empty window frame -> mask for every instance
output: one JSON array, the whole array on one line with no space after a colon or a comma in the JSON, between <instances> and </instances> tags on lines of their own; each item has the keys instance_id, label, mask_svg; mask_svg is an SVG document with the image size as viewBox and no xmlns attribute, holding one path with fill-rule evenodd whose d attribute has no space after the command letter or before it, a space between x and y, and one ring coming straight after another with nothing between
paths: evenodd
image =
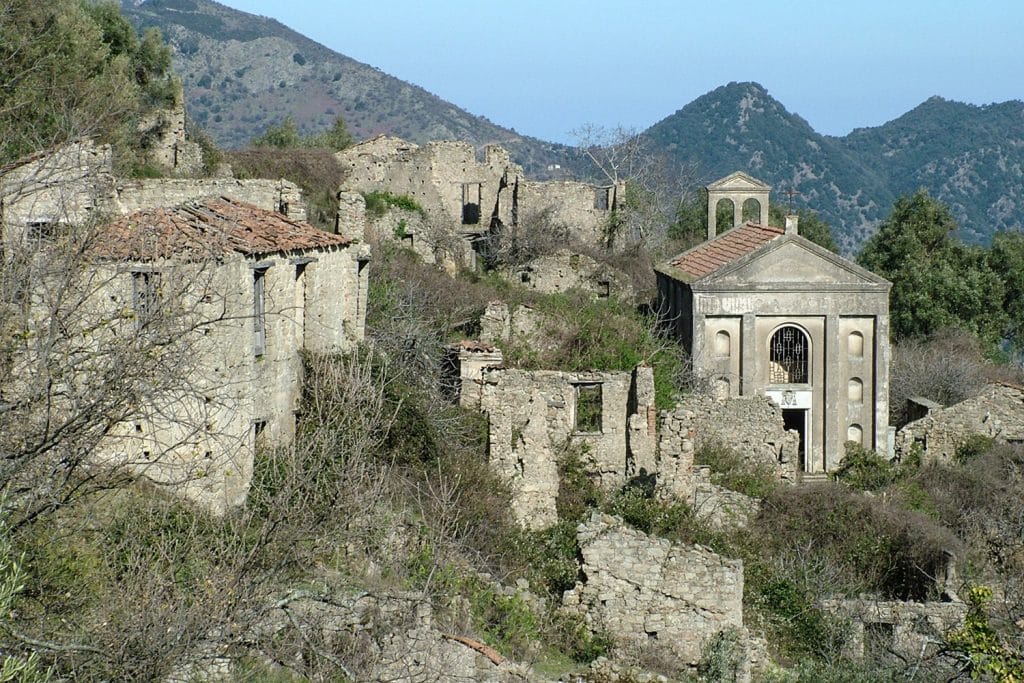
<instances>
[{"instance_id":1,"label":"empty window frame","mask_svg":"<svg viewBox=\"0 0 1024 683\"><path fill-rule=\"evenodd\" d=\"M137 326L141 328L152 322L159 312L160 292L160 273L152 271L133 271L132 276L132 302Z\"/></svg>"},{"instance_id":2,"label":"empty window frame","mask_svg":"<svg viewBox=\"0 0 1024 683\"><path fill-rule=\"evenodd\" d=\"M601 383L582 383L575 385L575 431L582 433L601 433L603 424L602 408L603 404L602 387Z\"/></svg>"},{"instance_id":3,"label":"empty window frame","mask_svg":"<svg viewBox=\"0 0 1024 683\"><path fill-rule=\"evenodd\" d=\"M265 290L266 268L258 268L253 270L253 317L254 339L254 355L258 357L263 356L266 351L266 294Z\"/></svg>"}]
</instances>

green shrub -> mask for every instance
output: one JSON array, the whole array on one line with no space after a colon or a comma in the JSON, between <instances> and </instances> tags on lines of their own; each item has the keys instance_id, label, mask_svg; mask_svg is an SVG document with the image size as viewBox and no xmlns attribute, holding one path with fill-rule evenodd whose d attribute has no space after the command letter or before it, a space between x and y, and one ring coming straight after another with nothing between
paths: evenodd
<instances>
[{"instance_id":1,"label":"green shrub","mask_svg":"<svg viewBox=\"0 0 1024 683\"><path fill-rule=\"evenodd\" d=\"M873 491L883 488L898 480L902 475L900 467L877 453L853 442L847 441L845 455L833 477L837 481L860 490Z\"/></svg>"},{"instance_id":2,"label":"green shrub","mask_svg":"<svg viewBox=\"0 0 1024 683\"><path fill-rule=\"evenodd\" d=\"M708 466L712 471L712 483L755 498L764 498L776 490L779 484L777 475L773 466L767 463L756 461L744 456L737 451L721 444L704 444L694 453L694 464Z\"/></svg>"},{"instance_id":3,"label":"green shrub","mask_svg":"<svg viewBox=\"0 0 1024 683\"><path fill-rule=\"evenodd\" d=\"M411 196L394 194L388 191L375 191L363 193L368 214L375 217L382 217L391 207L417 213L423 218L427 217L425 209Z\"/></svg>"},{"instance_id":4,"label":"green shrub","mask_svg":"<svg viewBox=\"0 0 1024 683\"><path fill-rule=\"evenodd\" d=\"M979 434L971 434L966 438L964 442L957 447L954 457L955 462L962 464L972 461L980 455L990 450L994 442L993 438Z\"/></svg>"}]
</instances>

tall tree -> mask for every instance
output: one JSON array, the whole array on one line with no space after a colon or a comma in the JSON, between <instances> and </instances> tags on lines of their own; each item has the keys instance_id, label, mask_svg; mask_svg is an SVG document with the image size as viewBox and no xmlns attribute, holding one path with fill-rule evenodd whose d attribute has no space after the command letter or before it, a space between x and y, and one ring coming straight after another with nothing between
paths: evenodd
<instances>
[{"instance_id":1,"label":"tall tree","mask_svg":"<svg viewBox=\"0 0 1024 683\"><path fill-rule=\"evenodd\" d=\"M1001 278L992 268L983 249L965 245L952 235L957 227L949 208L922 189L913 195L899 198L878 232L867 241L858 257L859 264L894 282L891 298L891 320L893 336L898 340L924 338L945 327L964 329L976 335L992 349L1000 341L1006 328L1007 318L1003 308L1005 287Z\"/></svg>"},{"instance_id":2,"label":"tall tree","mask_svg":"<svg viewBox=\"0 0 1024 683\"><path fill-rule=\"evenodd\" d=\"M993 268L1002 279L1005 286L1004 309L1008 317L1008 327L1006 335L1014 349L1019 353L1024 353L1024 232L999 232L994 238L990 255L990 262Z\"/></svg>"},{"instance_id":3,"label":"tall tree","mask_svg":"<svg viewBox=\"0 0 1024 683\"><path fill-rule=\"evenodd\" d=\"M156 32L149 32L140 42L131 26L119 15L116 5L83 3L78 0L0 0L0 165L36 151L56 146L76 137L93 136L115 145L122 153L140 145L136 128L141 114L150 107L166 105L174 94L170 76L170 53Z\"/></svg>"}]
</instances>

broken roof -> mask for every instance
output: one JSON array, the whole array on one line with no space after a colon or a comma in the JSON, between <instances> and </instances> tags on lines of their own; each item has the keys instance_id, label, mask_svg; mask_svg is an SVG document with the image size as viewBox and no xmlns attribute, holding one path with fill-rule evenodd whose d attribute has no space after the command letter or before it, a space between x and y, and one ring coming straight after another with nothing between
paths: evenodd
<instances>
[{"instance_id":1,"label":"broken roof","mask_svg":"<svg viewBox=\"0 0 1024 683\"><path fill-rule=\"evenodd\" d=\"M667 265L682 272L693 280L706 276L732 263L749 254L765 244L785 234L783 228L749 222L744 225L732 229L669 260Z\"/></svg>"},{"instance_id":2,"label":"broken roof","mask_svg":"<svg viewBox=\"0 0 1024 683\"><path fill-rule=\"evenodd\" d=\"M102 229L99 242L92 250L96 255L106 259L144 261L176 257L219 257L233 252L248 255L256 255L349 245L352 240L337 234L324 232L307 223L292 219L280 213L265 210L224 197L192 202L174 207L161 207L143 210L117 220Z\"/></svg>"}]
</instances>

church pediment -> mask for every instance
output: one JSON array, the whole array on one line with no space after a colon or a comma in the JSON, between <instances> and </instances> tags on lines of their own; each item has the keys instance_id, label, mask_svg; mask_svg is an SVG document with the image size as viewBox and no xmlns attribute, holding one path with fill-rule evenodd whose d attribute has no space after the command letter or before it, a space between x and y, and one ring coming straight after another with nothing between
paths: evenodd
<instances>
[{"instance_id":1,"label":"church pediment","mask_svg":"<svg viewBox=\"0 0 1024 683\"><path fill-rule=\"evenodd\" d=\"M780 286L792 285L803 287L814 285L823 287L842 286L888 285L887 281L852 262L828 251L800 237L787 235L770 243L728 266L701 279L701 284L727 285L741 288L745 285Z\"/></svg>"},{"instance_id":2,"label":"church pediment","mask_svg":"<svg viewBox=\"0 0 1024 683\"><path fill-rule=\"evenodd\" d=\"M709 184L706 189L710 192L718 192L727 193L738 192L742 193L757 192L766 192L771 190L770 186L741 171L737 171L723 178Z\"/></svg>"}]
</instances>

